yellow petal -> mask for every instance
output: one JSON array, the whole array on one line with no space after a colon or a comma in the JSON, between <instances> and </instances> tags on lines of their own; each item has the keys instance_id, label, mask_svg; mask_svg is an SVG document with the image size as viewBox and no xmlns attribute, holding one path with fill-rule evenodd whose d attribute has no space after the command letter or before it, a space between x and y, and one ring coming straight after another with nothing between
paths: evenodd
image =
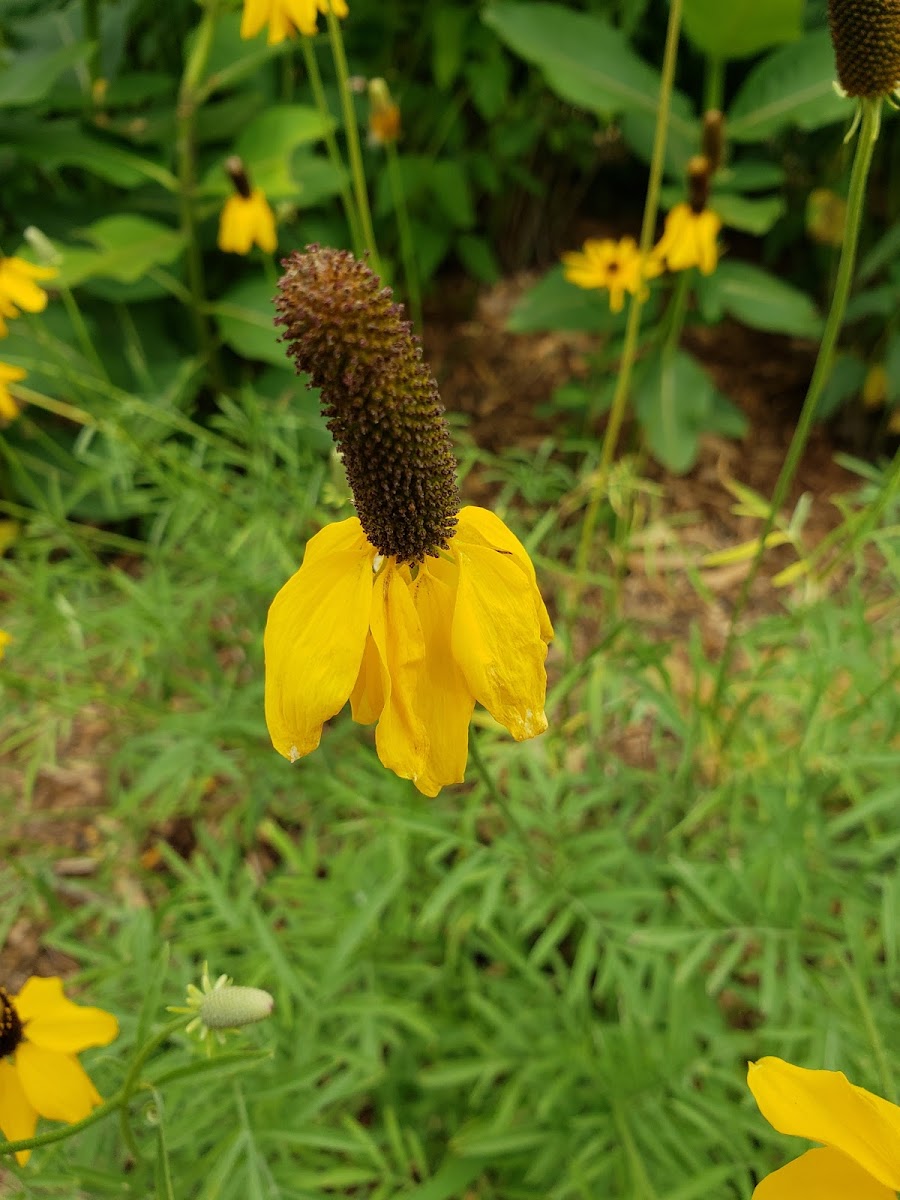
<instances>
[{"instance_id":1,"label":"yellow petal","mask_svg":"<svg viewBox=\"0 0 900 1200\"><path fill-rule=\"evenodd\" d=\"M812 1149L792 1162L763 1179L753 1192L752 1200L895 1200L896 1192L880 1183L844 1154L831 1148Z\"/></svg>"},{"instance_id":2,"label":"yellow petal","mask_svg":"<svg viewBox=\"0 0 900 1200\"><path fill-rule=\"evenodd\" d=\"M317 32L317 7L316 0L280 0L286 17L299 32L306 36L315 36Z\"/></svg>"},{"instance_id":3,"label":"yellow petal","mask_svg":"<svg viewBox=\"0 0 900 1200\"><path fill-rule=\"evenodd\" d=\"M38 1114L27 1098L21 1083L16 1067L5 1060L0 1060L0 1131L8 1141L17 1141L31 1138L35 1132ZM21 1166L27 1162L31 1152L26 1150L15 1153L17 1160Z\"/></svg>"},{"instance_id":4,"label":"yellow petal","mask_svg":"<svg viewBox=\"0 0 900 1200\"><path fill-rule=\"evenodd\" d=\"M265 690L265 716L274 747L291 760L306 755L318 746L324 722L339 712L349 698L360 671L368 629L373 587L372 549L365 543L357 549L329 550L348 541L348 521L322 531L309 543L302 567L277 594L269 610L264 639L266 671Z\"/></svg>"},{"instance_id":5,"label":"yellow petal","mask_svg":"<svg viewBox=\"0 0 900 1200\"><path fill-rule=\"evenodd\" d=\"M0 259L0 294L4 295L5 300L30 313L42 312L47 306L47 293L33 280L51 278L57 274L53 268L40 268L15 257Z\"/></svg>"},{"instance_id":6,"label":"yellow petal","mask_svg":"<svg viewBox=\"0 0 900 1200\"><path fill-rule=\"evenodd\" d=\"M748 1084L764 1117L779 1132L816 1141L843 1152L873 1177L894 1190L900 1188L900 1108L850 1083L842 1072L804 1069L774 1057L767 1057L748 1065Z\"/></svg>"},{"instance_id":7,"label":"yellow petal","mask_svg":"<svg viewBox=\"0 0 900 1200\"><path fill-rule=\"evenodd\" d=\"M99 1008L78 1005L65 997L61 980L57 978L30 977L15 1000L16 1009L26 1029L27 1041L45 1049L65 1053L77 1053L89 1047L108 1045L118 1034L118 1022L113 1015Z\"/></svg>"},{"instance_id":8,"label":"yellow petal","mask_svg":"<svg viewBox=\"0 0 900 1200\"><path fill-rule=\"evenodd\" d=\"M267 21L269 14L270 0L244 0L244 5L240 30L241 39L249 39L255 37L261 30Z\"/></svg>"},{"instance_id":9,"label":"yellow petal","mask_svg":"<svg viewBox=\"0 0 900 1200\"><path fill-rule=\"evenodd\" d=\"M376 731L376 748L382 764L403 778L416 781L423 771L427 747L427 736L418 710L419 688L428 683L423 679L424 647L421 627L406 580L393 562L389 562L376 579L371 612L371 631L380 659L384 704Z\"/></svg>"},{"instance_id":10,"label":"yellow petal","mask_svg":"<svg viewBox=\"0 0 900 1200\"><path fill-rule=\"evenodd\" d=\"M83 1120L102 1099L87 1074L73 1055L62 1054L41 1048L26 1041L17 1048L15 1064L23 1090L30 1104L39 1115L48 1119L72 1123Z\"/></svg>"},{"instance_id":11,"label":"yellow petal","mask_svg":"<svg viewBox=\"0 0 900 1200\"><path fill-rule=\"evenodd\" d=\"M254 189L250 199L253 206L253 239L260 249L267 253L273 253L277 246L277 235L274 214L266 199L264 193L259 189Z\"/></svg>"},{"instance_id":12,"label":"yellow petal","mask_svg":"<svg viewBox=\"0 0 900 1200\"><path fill-rule=\"evenodd\" d=\"M419 711L428 734L428 750L423 773L416 781L417 790L428 796L436 796L443 786L464 782L468 750L468 730L474 706L474 698L451 652L451 633L455 600L454 590L425 567L421 568L413 587L413 598L421 626L425 650L424 685L420 690Z\"/></svg>"},{"instance_id":13,"label":"yellow petal","mask_svg":"<svg viewBox=\"0 0 900 1200\"><path fill-rule=\"evenodd\" d=\"M384 694L381 675L381 660L371 633L367 637L362 662L357 680L350 698L352 716L354 721L362 725L374 723L379 718L384 706Z\"/></svg>"},{"instance_id":14,"label":"yellow petal","mask_svg":"<svg viewBox=\"0 0 900 1200\"><path fill-rule=\"evenodd\" d=\"M499 517L490 510L475 506L466 506L459 512L456 536L462 541L491 546L509 555L525 573L532 587L532 597L541 629L541 636L548 644L555 634L537 584L535 569L524 546Z\"/></svg>"},{"instance_id":15,"label":"yellow petal","mask_svg":"<svg viewBox=\"0 0 900 1200\"><path fill-rule=\"evenodd\" d=\"M523 570L511 557L493 549L454 540L453 549L459 563L459 579L451 638L453 655L462 670L472 695L519 741L543 733L547 727L544 705L546 682L544 666L546 647L533 601L523 587Z\"/></svg>"},{"instance_id":16,"label":"yellow petal","mask_svg":"<svg viewBox=\"0 0 900 1200\"><path fill-rule=\"evenodd\" d=\"M233 195L228 198L221 213L218 237L218 247L224 252L243 254L249 253L252 243L252 211L248 210L248 202L243 196Z\"/></svg>"}]
</instances>

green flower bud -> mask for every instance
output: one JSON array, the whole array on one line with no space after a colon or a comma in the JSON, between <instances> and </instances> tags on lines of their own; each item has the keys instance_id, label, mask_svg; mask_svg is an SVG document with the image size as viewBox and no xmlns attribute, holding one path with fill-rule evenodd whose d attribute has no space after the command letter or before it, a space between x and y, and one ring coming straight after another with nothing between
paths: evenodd
<instances>
[{"instance_id":1,"label":"green flower bud","mask_svg":"<svg viewBox=\"0 0 900 1200\"><path fill-rule=\"evenodd\" d=\"M226 985L213 990L203 998L199 1006L198 1015L203 1025L212 1030L232 1029L263 1020L272 1014L274 1003L273 997L267 992L255 987Z\"/></svg>"}]
</instances>

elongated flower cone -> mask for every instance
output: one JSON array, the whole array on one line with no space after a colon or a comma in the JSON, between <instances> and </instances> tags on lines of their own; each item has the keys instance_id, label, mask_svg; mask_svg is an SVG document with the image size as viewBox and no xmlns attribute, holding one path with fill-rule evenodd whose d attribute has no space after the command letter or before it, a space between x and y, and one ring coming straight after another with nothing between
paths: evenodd
<instances>
[{"instance_id":1,"label":"elongated flower cone","mask_svg":"<svg viewBox=\"0 0 900 1200\"><path fill-rule=\"evenodd\" d=\"M829 0L829 21L835 53L838 78L842 88L850 96L868 98L887 97L900 85L900 0Z\"/></svg>"}]
</instances>

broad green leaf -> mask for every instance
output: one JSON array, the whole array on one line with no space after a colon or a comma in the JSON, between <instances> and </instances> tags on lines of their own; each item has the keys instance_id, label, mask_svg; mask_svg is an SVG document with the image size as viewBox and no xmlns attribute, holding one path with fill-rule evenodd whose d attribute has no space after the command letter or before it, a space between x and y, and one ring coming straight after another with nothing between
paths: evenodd
<instances>
[{"instance_id":1,"label":"broad green leaf","mask_svg":"<svg viewBox=\"0 0 900 1200\"><path fill-rule=\"evenodd\" d=\"M852 103L838 96L832 86L835 75L834 55L828 30L820 30L805 35L800 41L777 49L750 72L728 111L728 133L731 140L743 142L763 141L791 126L813 130L841 120L850 121L853 110Z\"/></svg>"},{"instance_id":2,"label":"broad green leaf","mask_svg":"<svg viewBox=\"0 0 900 1200\"><path fill-rule=\"evenodd\" d=\"M818 419L825 420L841 407L848 398L861 394L867 371L866 363L854 353L840 352L836 357L832 369L821 394L816 414Z\"/></svg>"},{"instance_id":3,"label":"broad green leaf","mask_svg":"<svg viewBox=\"0 0 900 1200\"><path fill-rule=\"evenodd\" d=\"M650 366L637 377L634 396L634 410L642 428L647 445L654 457L668 469L676 473L684 473L695 464L699 447L699 434L706 428L704 419L712 409L713 383L693 359L685 352L677 351L673 354L657 354Z\"/></svg>"},{"instance_id":4,"label":"broad green leaf","mask_svg":"<svg viewBox=\"0 0 900 1200\"><path fill-rule=\"evenodd\" d=\"M334 124L312 107L297 105L270 106L262 112L244 129L235 146L235 151L243 160L253 185L261 188L269 199L298 198L298 185L292 169L293 154L297 148L320 140ZM211 194L223 195L231 193L232 187L221 162L213 167L204 181L204 191Z\"/></svg>"},{"instance_id":5,"label":"broad green leaf","mask_svg":"<svg viewBox=\"0 0 900 1200\"><path fill-rule=\"evenodd\" d=\"M718 192L714 191L710 200L710 206L721 218L724 226L761 236L768 232L785 211L787 205L781 196L761 197L748 197L730 192Z\"/></svg>"},{"instance_id":6,"label":"broad green leaf","mask_svg":"<svg viewBox=\"0 0 900 1200\"><path fill-rule=\"evenodd\" d=\"M817 338L822 332L822 319L813 302L807 294L756 266L743 262L725 260L707 282L709 291L713 293L721 307L743 323L755 329L802 337Z\"/></svg>"},{"instance_id":7,"label":"broad green leaf","mask_svg":"<svg viewBox=\"0 0 900 1200\"><path fill-rule=\"evenodd\" d=\"M691 41L704 53L716 59L725 60L747 57L769 47L799 38L801 34L804 0L713 0L684 0L684 29Z\"/></svg>"},{"instance_id":8,"label":"broad green leaf","mask_svg":"<svg viewBox=\"0 0 900 1200\"><path fill-rule=\"evenodd\" d=\"M48 170L63 166L79 167L121 188L134 188L153 179L171 192L177 190L177 180L165 167L83 130L77 121L69 119L41 122L33 121L11 122L4 132L3 139L6 145L15 147L20 155Z\"/></svg>"},{"instance_id":9,"label":"broad green leaf","mask_svg":"<svg viewBox=\"0 0 900 1200\"><path fill-rule=\"evenodd\" d=\"M561 266L556 266L520 297L507 320L507 329L513 333L526 333L559 330L575 332L606 330L624 327L625 313L615 314L610 312L606 291L582 289L566 280Z\"/></svg>"},{"instance_id":10,"label":"broad green leaf","mask_svg":"<svg viewBox=\"0 0 900 1200\"><path fill-rule=\"evenodd\" d=\"M124 283L137 283L152 267L173 263L182 252L185 241L181 232L144 217L122 214L104 218L77 232L78 237L92 244L91 249L75 245L55 244L61 255L60 281L71 287L93 277L108 278Z\"/></svg>"},{"instance_id":11,"label":"broad green leaf","mask_svg":"<svg viewBox=\"0 0 900 1200\"><path fill-rule=\"evenodd\" d=\"M263 278L254 278L241 281L210 308L216 320L222 340L245 359L263 361L282 367L289 365L285 348L278 340L279 332L274 323L273 284Z\"/></svg>"},{"instance_id":12,"label":"broad green leaf","mask_svg":"<svg viewBox=\"0 0 900 1200\"><path fill-rule=\"evenodd\" d=\"M48 52L44 50L27 52L16 55L10 66L0 68L0 107L30 107L45 99L60 76L70 69L84 62L90 53L91 43L79 42Z\"/></svg>"}]
</instances>

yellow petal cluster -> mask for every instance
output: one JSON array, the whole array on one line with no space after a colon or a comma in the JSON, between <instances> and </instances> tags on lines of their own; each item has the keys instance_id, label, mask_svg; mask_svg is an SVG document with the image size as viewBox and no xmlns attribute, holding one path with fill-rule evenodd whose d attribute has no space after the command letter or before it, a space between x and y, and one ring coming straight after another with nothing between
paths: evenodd
<instances>
[{"instance_id":1,"label":"yellow petal cluster","mask_svg":"<svg viewBox=\"0 0 900 1200\"><path fill-rule=\"evenodd\" d=\"M277 237L274 213L261 189L253 188L247 197L237 193L230 196L224 205L220 218L218 237L218 246L222 251L247 255L254 244L267 253L273 253L277 247Z\"/></svg>"},{"instance_id":2,"label":"yellow petal cluster","mask_svg":"<svg viewBox=\"0 0 900 1200\"><path fill-rule=\"evenodd\" d=\"M33 1137L39 1117L72 1124L86 1117L102 1099L75 1056L86 1048L109 1044L118 1035L118 1025L114 1016L98 1008L77 1005L65 997L61 979L30 977L17 996L10 997L0 990L0 1015L8 1018L0 1027L9 1031L11 1015L21 1033L0 1061L0 1130L9 1141L17 1141ZM27 1161L30 1151L19 1151L16 1156L21 1165Z\"/></svg>"},{"instance_id":3,"label":"yellow petal cluster","mask_svg":"<svg viewBox=\"0 0 900 1200\"><path fill-rule=\"evenodd\" d=\"M748 1065L748 1084L763 1116L778 1132L822 1143L822 1147L809 1151L759 1182L753 1194L753 1200L894 1200L900 1185L900 1107L851 1083L842 1072L804 1069L775 1057L767 1057Z\"/></svg>"},{"instance_id":4,"label":"yellow petal cluster","mask_svg":"<svg viewBox=\"0 0 900 1200\"><path fill-rule=\"evenodd\" d=\"M705 208L697 213L687 202L675 206L667 215L662 236L652 251L652 257L671 271L681 271L696 267L705 275L711 274L715 269L718 259L717 239L721 228L721 220L715 212Z\"/></svg>"},{"instance_id":5,"label":"yellow petal cluster","mask_svg":"<svg viewBox=\"0 0 900 1200\"><path fill-rule=\"evenodd\" d=\"M357 517L329 525L309 541L301 568L278 593L270 608L265 634L267 724L275 748L292 762L318 747L323 725L350 701L353 719L363 725L377 721L376 748L382 764L429 796L464 778L468 746L468 727L476 700L519 741L545 732L546 652L554 632L536 584L535 571L522 544L496 515L479 507L463 507L447 551L411 567L380 555L367 540Z\"/></svg>"},{"instance_id":6,"label":"yellow petal cluster","mask_svg":"<svg viewBox=\"0 0 900 1200\"><path fill-rule=\"evenodd\" d=\"M566 252L562 257L565 278L577 286L586 289L608 289L610 308L614 313L623 310L625 293L636 294L644 285L646 280L660 274L662 267L654 257L643 258L633 237L618 239L587 239L581 251Z\"/></svg>"},{"instance_id":7,"label":"yellow petal cluster","mask_svg":"<svg viewBox=\"0 0 900 1200\"><path fill-rule=\"evenodd\" d=\"M15 318L20 315L20 310L32 313L42 312L47 306L47 292L35 281L55 278L58 273L55 268L38 266L15 256L0 257L0 338L8 333L5 320Z\"/></svg>"},{"instance_id":8,"label":"yellow petal cluster","mask_svg":"<svg viewBox=\"0 0 900 1200\"><path fill-rule=\"evenodd\" d=\"M278 44L291 37L297 31L305 36L312 37L316 35L318 13L326 14L330 6L337 17L344 18L349 14L345 0L244 0L244 5L240 33L242 38L247 39L255 37L268 24L267 42L271 45Z\"/></svg>"}]
</instances>

